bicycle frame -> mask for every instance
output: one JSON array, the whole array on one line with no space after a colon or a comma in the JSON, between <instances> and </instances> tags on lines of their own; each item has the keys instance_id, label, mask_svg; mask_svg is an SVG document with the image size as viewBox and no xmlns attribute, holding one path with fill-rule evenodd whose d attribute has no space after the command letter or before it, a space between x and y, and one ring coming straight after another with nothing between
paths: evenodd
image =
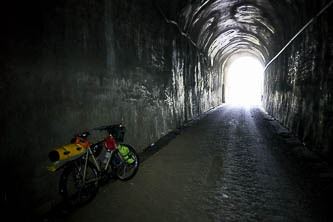
<instances>
[{"instance_id":1,"label":"bicycle frame","mask_svg":"<svg viewBox=\"0 0 333 222\"><path fill-rule=\"evenodd\" d=\"M109 159L108 159L106 164L105 165L103 170L101 170L101 168L98 163L90 147L91 146L89 146L86 151L86 152L85 156L84 154L85 160L83 175L83 182L85 183L89 183L97 181L101 179L102 177L102 173L103 171L106 172L109 166L111 159L111 157L114 151L112 149L111 154L111 155ZM90 180L86 181L86 174L88 162L90 156L92 157L93 161L93 163L96 167L99 173L98 177Z\"/></svg>"},{"instance_id":2,"label":"bicycle frame","mask_svg":"<svg viewBox=\"0 0 333 222\"><path fill-rule=\"evenodd\" d=\"M85 152L87 153L83 154L85 159L83 174L83 182L86 183L91 183L99 180L103 178L102 177L103 172L106 172L110 164L112 155L113 155L114 150L109 151L111 152L110 158L107 161L103 169L101 169L101 167L98 163L90 147L90 145ZM97 178L92 179L88 180L86 180L87 169L88 161L90 156L92 157L93 161L93 163L96 167L99 174L98 174ZM123 158L120 154L119 159L120 157L123 161Z\"/></svg>"}]
</instances>

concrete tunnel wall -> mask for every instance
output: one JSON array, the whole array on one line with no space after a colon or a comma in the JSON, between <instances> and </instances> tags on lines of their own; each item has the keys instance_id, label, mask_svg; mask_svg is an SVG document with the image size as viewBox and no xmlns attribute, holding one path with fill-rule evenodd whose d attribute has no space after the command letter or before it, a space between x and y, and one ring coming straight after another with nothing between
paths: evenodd
<instances>
[{"instance_id":1,"label":"concrete tunnel wall","mask_svg":"<svg viewBox=\"0 0 333 222\"><path fill-rule=\"evenodd\" d=\"M264 106L267 111L278 119L296 135L311 149L315 151L324 158L331 162L333 158L332 146L333 142L333 102L332 98L333 92L333 31L332 26L328 23L333 19L331 7L300 35L272 65L266 72L265 79L265 93ZM292 33L298 32L300 28L300 24L304 25L320 11L328 1L306 1L301 4L302 8L298 8L295 14L299 16L294 22Z\"/></svg>"},{"instance_id":2,"label":"concrete tunnel wall","mask_svg":"<svg viewBox=\"0 0 333 222\"><path fill-rule=\"evenodd\" d=\"M1 116L4 126L1 131L1 142L2 146L1 165L7 178L2 184L2 197L9 208L20 208L24 212L30 209L45 210L59 201L58 190L59 173L51 174L45 169L49 163L47 155L51 149L68 143L75 133L98 126L120 122L127 126L126 142L132 144L139 152L170 131L203 112L222 103L221 81L218 69L207 64L196 48L183 37L175 26L168 24L150 1L82 1L59 1L14 2L3 8L2 20L5 24L1 42L5 43L1 51L1 101L5 101L1 110Z\"/></svg>"}]
</instances>

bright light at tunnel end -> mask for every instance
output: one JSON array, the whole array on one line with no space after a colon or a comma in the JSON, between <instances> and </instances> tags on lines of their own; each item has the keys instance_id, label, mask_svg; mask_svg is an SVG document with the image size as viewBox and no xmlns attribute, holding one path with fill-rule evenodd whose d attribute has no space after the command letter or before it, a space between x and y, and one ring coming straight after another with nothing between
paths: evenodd
<instances>
[{"instance_id":1,"label":"bright light at tunnel end","mask_svg":"<svg viewBox=\"0 0 333 222\"><path fill-rule=\"evenodd\" d=\"M252 56L246 55L234 59L228 66L226 77L226 103L231 104L246 106L261 106L262 102L263 84L263 72L264 68L263 65L256 57Z\"/></svg>"}]
</instances>

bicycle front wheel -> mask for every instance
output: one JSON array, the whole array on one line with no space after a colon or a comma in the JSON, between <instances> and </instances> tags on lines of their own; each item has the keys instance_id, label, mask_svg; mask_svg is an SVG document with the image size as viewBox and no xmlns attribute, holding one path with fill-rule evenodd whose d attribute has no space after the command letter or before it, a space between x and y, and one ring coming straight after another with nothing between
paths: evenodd
<instances>
[{"instance_id":1,"label":"bicycle front wheel","mask_svg":"<svg viewBox=\"0 0 333 222\"><path fill-rule=\"evenodd\" d=\"M64 170L61 176L60 181L59 188L60 186L60 192L64 199L67 204L73 207L78 207L83 205L87 203L93 199L97 193L98 189L98 172L95 166L88 160L86 171L86 177L84 182L83 180L84 169L85 161L83 160L79 160L75 161L67 167ZM85 182L86 181L92 181L90 182Z\"/></svg>"},{"instance_id":2,"label":"bicycle front wheel","mask_svg":"<svg viewBox=\"0 0 333 222\"><path fill-rule=\"evenodd\" d=\"M127 144L120 144L123 148L127 149L126 156L119 151L119 149L116 150L113 154L111 158L112 170L117 177L121 180L125 181L130 179L134 177L138 170L139 166L139 157L134 148Z\"/></svg>"}]
</instances>

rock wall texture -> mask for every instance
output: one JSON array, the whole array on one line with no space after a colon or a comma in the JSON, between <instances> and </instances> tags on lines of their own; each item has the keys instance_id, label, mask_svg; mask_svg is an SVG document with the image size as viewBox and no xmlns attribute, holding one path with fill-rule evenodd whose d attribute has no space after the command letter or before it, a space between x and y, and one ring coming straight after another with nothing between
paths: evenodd
<instances>
[{"instance_id":1,"label":"rock wall texture","mask_svg":"<svg viewBox=\"0 0 333 222\"><path fill-rule=\"evenodd\" d=\"M329 161L333 161L333 153L332 149L333 139L333 103L332 99L333 91L333 31L332 27L329 23L332 19L332 7L313 23L280 57L269 69L266 73L265 86L265 107L268 112L279 119L283 124L289 128L307 144L311 148L315 150ZM299 20L295 23L304 24L318 12L323 6L326 1L309 1L303 3L303 11L299 13ZM295 26L294 34L298 31L299 26Z\"/></svg>"},{"instance_id":2,"label":"rock wall texture","mask_svg":"<svg viewBox=\"0 0 333 222\"><path fill-rule=\"evenodd\" d=\"M4 24L1 52L1 72L0 81L1 101L5 101L1 109L1 121L4 125L1 131L1 167L6 170L2 192L7 208L20 208L23 212L57 202L58 174L51 174L46 170L48 153L51 149L67 143L75 133L101 125L123 122L128 130L124 140L133 145L140 151L170 131L203 112L222 103L221 80L217 68L210 66L187 39L183 37L175 26L167 23L151 1L130 1L118 0L110 1L70 0L68 1L46 1L20 2L19 8L16 1L2 8L1 20Z\"/></svg>"}]
</instances>

